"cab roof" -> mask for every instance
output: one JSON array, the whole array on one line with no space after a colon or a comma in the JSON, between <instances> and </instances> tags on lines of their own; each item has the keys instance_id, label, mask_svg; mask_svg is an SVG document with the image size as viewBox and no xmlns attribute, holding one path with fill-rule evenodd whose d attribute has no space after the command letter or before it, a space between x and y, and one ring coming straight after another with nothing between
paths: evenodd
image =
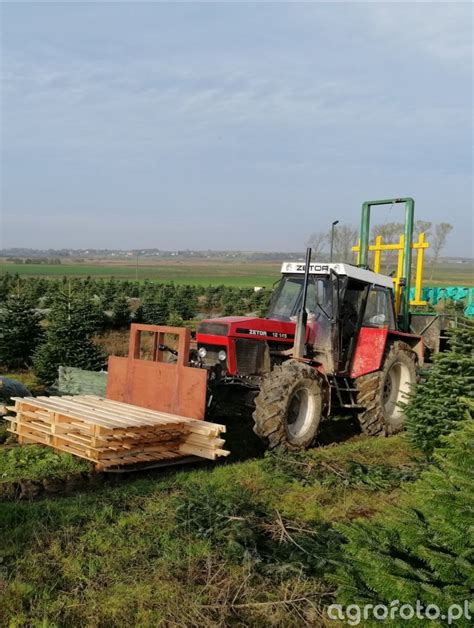
<instances>
[{"instance_id":1,"label":"cab roof","mask_svg":"<svg viewBox=\"0 0 474 628\"><path fill-rule=\"evenodd\" d=\"M391 277L358 267L350 264L338 263L310 263L309 274L314 275L328 275L332 269L337 275L344 276L370 284L376 285L389 288L393 288L393 281ZM306 264L303 262L283 262L281 269L281 273L285 275L294 274L304 274Z\"/></svg>"}]
</instances>

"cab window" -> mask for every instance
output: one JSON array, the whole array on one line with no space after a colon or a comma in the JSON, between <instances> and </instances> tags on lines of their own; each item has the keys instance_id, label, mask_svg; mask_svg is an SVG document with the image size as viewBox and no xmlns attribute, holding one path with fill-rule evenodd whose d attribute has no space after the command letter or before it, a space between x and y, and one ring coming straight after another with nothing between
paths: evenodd
<instances>
[{"instance_id":1,"label":"cab window","mask_svg":"<svg viewBox=\"0 0 474 628\"><path fill-rule=\"evenodd\" d=\"M291 317L296 315L301 305L301 301L304 282L304 277L300 275L296 277L285 277L281 280L279 288L276 292L269 309L267 317L282 320L290 320ZM318 278L309 276L306 300L306 309L308 313L314 313L317 317L323 314L330 317L332 308L332 287L327 278Z\"/></svg>"},{"instance_id":2,"label":"cab window","mask_svg":"<svg viewBox=\"0 0 474 628\"><path fill-rule=\"evenodd\" d=\"M271 306L268 317L283 320L289 320L293 314L300 296L302 288L303 280L301 277L285 277L282 281Z\"/></svg>"},{"instance_id":3,"label":"cab window","mask_svg":"<svg viewBox=\"0 0 474 628\"><path fill-rule=\"evenodd\" d=\"M308 313L313 313L319 317L322 311L328 317L330 317L332 313L332 286L329 280L320 278L310 277L310 280L308 284L306 303L306 309Z\"/></svg>"},{"instance_id":4,"label":"cab window","mask_svg":"<svg viewBox=\"0 0 474 628\"><path fill-rule=\"evenodd\" d=\"M389 289L375 286L372 286L369 292L362 326L371 327L395 329L395 325L393 312L392 301Z\"/></svg>"}]
</instances>

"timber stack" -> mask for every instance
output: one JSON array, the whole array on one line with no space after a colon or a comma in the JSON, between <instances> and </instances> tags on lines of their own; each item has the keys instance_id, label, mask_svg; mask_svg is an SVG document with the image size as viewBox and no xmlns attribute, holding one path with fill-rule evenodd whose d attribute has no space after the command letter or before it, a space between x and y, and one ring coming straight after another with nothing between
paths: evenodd
<instances>
[{"instance_id":1,"label":"timber stack","mask_svg":"<svg viewBox=\"0 0 474 628\"><path fill-rule=\"evenodd\" d=\"M86 459L95 464L97 470L139 463L150 463L182 458L190 455L213 460L231 453L222 448L225 442L222 436L226 426L166 413L92 395L77 396L12 398L16 405L7 408L15 414L4 418L10 421L9 431L17 435L20 443L39 443Z\"/></svg>"}]
</instances>

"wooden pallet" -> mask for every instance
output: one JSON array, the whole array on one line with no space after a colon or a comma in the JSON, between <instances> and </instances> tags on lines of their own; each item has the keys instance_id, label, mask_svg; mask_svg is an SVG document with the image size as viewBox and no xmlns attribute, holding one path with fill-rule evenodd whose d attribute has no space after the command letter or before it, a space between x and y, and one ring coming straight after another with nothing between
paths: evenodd
<instances>
[{"instance_id":1,"label":"wooden pallet","mask_svg":"<svg viewBox=\"0 0 474 628\"><path fill-rule=\"evenodd\" d=\"M225 426L148 409L91 395L78 396L13 398L15 405L8 408L16 415L4 417L11 422L9 431L18 435L19 443L41 443L86 459L94 463L98 469L131 464L172 459L192 455L213 460L221 456L227 456L230 452L222 449L225 442L221 437L225 430Z\"/></svg>"}]
</instances>

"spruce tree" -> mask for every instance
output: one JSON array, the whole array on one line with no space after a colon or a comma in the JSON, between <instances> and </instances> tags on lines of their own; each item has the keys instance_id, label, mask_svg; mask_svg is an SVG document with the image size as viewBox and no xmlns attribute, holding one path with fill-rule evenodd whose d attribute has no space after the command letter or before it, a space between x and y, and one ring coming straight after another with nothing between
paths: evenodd
<instances>
[{"instance_id":1,"label":"spruce tree","mask_svg":"<svg viewBox=\"0 0 474 628\"><path fill-rule=\"evenodd\" d=\"M460 404L459 398L463 396L474 396L474 322L467 319L459 321L459 326L450 332L449 342L449 350L435 356L433 365L417 387L406 408L406 427L409 440L418 448L430 456L435 447L441 445L440 437L451 432L462 418L464 414Z\"/></svg>"},{"instance_id":2,"label":"spruce tree","mask_svg":"<svg viewBox=\"0 0 474 628\"><path fill-rule=\"evenodd\" d=\"M47 384L52 384L57 376L57 370L60 365L65 366L77 367L89 370L100 370L105 364L105 357L100 349L93 341L93 337L103 325L103 314L93 301L80 295L70 295L59 294L54 301L48 320L45 342L39 346L34 355L33 362L35 373L41 381Z\"/></svg>"},{"instance_id":3,"label":"spruce tree","mask_svg":"<svg viewBox=\"0 0 474 628\"><path fill-rule=\"evenodd\" d=\"M119 287L118 283L116 279L112 277L104 284L102 292L102 300L105 307L108 308L112 306L114 302L117 297L117 292L118 294Z\"/></svg>"},{"instance_id":4,"label":"spruce tree","mask_svg":"<svg viewBox=\"0 0 474 628\"><path fill-rule=\"evenodd\" d=\"M413 605L419 600L424 606L436 603L444 613L451 604L461 604L468 599L473 617L472 589L474 585L474 538L473 534L474 502L472 487L474 483L474 405L472 401L465 400L471 410L464 410L464 421L447 437L442 438L444 447L435 451L433 465L402 495L401 506L385 512L369 522L358 522L340 527L348 541L344 548L345 560L336 577L339 587L336 601L342 604L389 603L394 600ZM464 623L460 620L456 625L471 625L468 621Z\"/></svg>"},{"instance_id":5,"label":"spruce tree","mask_svg":"<svg viewBox=\"0 0 474 628\"><path fill-rule=\"evenodd\" d=\"M33 354L43 336L43 330L40 324L41 316L33 308L31 299L22 294L11 294L4 303L0 311L0 365L9 368L24 368L30 366Z\"/></svg>"},{"instance_id":6,"label":"spruce tree","mask_svg":"<svg viewBox=\"0 0 474 628\"><path fill-rule=\"evenodd\" d=\"M189 320L195 317L198 306L198 302L196 290L193 286L185 285L176 288L175 293L170 311L178 314L184 320Z\"/></svg>"},{"instance_id":7,"label":"spruce tree","mask_svg":"<svg viewBox=\"0 0 474 628\"><path fill-rule=\"evenodd\" d=\"M146 324L162 325L166 324L166 321L169 315L169 307L167 301L155 299L156 300L145 300L139 307L136 313L135 320L137 322L142 322Z\"/></svg>"},{"instance_id":8,"label":"spruce tree","mask_svg":"<svg viewBox=\"0 0 474 628\"><path fill-rule=\"evenodd\" d=\"M15 276L8 272L4 272L0 277L0 298L2 302L7 298L10 293L15 282Z\"/></svg>"},{"instance_id":9,"label":"spruce tree","mask_svg":"<svg viewBox=\"0 0 474 628\"><path fill-rule=\"evenodd\" d=\"M182 317L179 313L175 312L171 312L168 317L166 322L166 326L167 325L171 327L180 327L184 326L184 322Z\"/></svg>"},{"instance_id":10,"label":"spruce tree","mask_svg":"<svg viewBox=\"0 0 474 628\"><path fill-rule=\"evenodd\" d=\"M263 317L267 315L271 296L271 291L264 289L257 291L252 293L249 298L250 306L251 310L256 312L259 317Z\"/></svg>"},{"instance_id":11,"label":"spruce tree","mask_svg":"<svg viewBox=\"0 0 474 628\"><path fill-rule=\"evenodd\" d=\"M122 329L128 327L130 323L131 319L131 312L129 302L127 298L123 295L118 295L115 299L112 304L112 309L111 324L114 329Z\"/></svg>"}]
</instances>

